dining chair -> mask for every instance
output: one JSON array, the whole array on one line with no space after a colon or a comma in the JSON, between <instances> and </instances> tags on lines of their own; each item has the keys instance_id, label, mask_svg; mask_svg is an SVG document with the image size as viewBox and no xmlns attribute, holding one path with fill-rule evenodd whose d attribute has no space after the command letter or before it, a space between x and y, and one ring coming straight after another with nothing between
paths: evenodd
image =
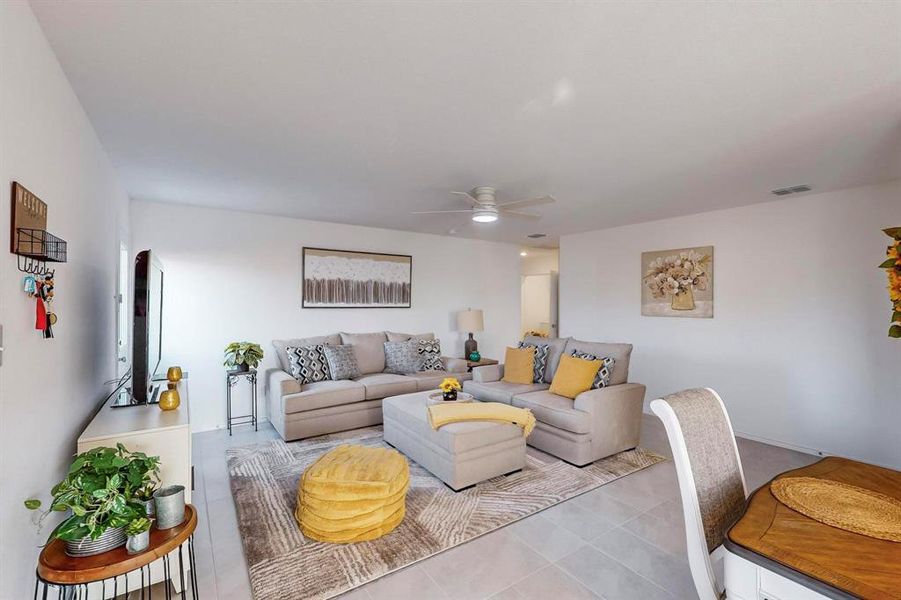
<instances>
[{"instance_id":1,"label":"dining chair","mask_svg":"<svg viewBox=\"0 0 901 600\"><path fill-rule=\"evenodd\" d=\"M686 389L655 400L650 404L652 411L663 421L674 458L680 490L686 528L687 551L691 573L700 600L718 600L725 597L724 582L718 582L713 563L722 561L726 552L723 543L728 528L742 515L747 497L747 488L731 423L721 398L712 388Z\"/></svg>"}]
</instances>

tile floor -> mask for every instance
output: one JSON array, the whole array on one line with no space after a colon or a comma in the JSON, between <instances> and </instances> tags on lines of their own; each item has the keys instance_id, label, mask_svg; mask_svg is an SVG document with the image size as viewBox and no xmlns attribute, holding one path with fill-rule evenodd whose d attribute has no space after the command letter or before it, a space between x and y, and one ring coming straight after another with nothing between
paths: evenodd
<instances>
[{"instance_id":1,"label":"tile floor","mask_svg":"<svg viewBox=\"0 0 901 600\"><path fill-rule=\"evenodd\" d=\"M520 599L549 599L664 600L696 598L686 558L684 532L678 486L673 462L667 461L621 479L368 584L342 596L343 600ZM238 428L230 438L225 430L194 434L195 489L193 502L199 508L200 522L195 539L199 581L204 599L243 600L251 598L247 572L230 492L224 454L227 447L251 444L278 436L267 422L256 433L247 427ZM739 448L750 490L754 489L778 473L814 462L816 457L739 438ZM645 415L641 446L671 457L663 426L654 416Z\"/></svg>"}]
</instances>

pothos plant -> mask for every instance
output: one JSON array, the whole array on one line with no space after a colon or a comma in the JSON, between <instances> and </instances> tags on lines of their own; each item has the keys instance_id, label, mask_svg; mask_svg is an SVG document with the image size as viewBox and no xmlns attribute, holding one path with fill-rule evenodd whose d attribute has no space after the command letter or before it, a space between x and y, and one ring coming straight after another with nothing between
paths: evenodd
<instances>
[{"instance_id":1,"label":"pothos plant","mask_svg":"<svg viewBox=\"0 0 901 600\"><path fill-rule=\"evenodd\" d=\"M225 360L223 364L228 367L233 367L245 369L249 367L256 368L264 356L264 352L259 344L247 342L232 342L224 349Z\"/></svg>"},{"instance_id":2,"label":"pothos plant","mask_svg":"<svg viewBox=\"0 0 901 600\"><path fill-rule=\"evenodd\" d=\"M51 491L53 498L49 509L41 515L39 526L51 512L72 512L69 516L57 525L47 539L57 538L68 541L75 541L88 537L96 540L109 528L124 527L134 520L145 516L145 508L139 501L152 492L158 481L159 457L151 457L139 452L131 453L120 443L116 448L102 447L94 448L76 456L64 479L55 485ZM38 510L42 504L39 499L28 499L24 504L29 510Z\"/></svg>"}]
</instances>

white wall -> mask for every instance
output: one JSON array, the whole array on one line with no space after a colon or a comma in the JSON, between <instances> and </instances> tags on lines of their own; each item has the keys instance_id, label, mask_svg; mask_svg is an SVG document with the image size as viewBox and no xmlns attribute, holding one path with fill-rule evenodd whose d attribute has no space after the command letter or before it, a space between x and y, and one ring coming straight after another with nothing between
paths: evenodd
<instances>
[{"instance_id":1,"label":"white wall","mask_svg":"<svg viewBox=\"0 0 901 600\"><path fill-rule=\"evenodd\" d=\"M559 249L524 248L528 255L521 258L521 271L522 275L532 275L547 274L553 272L559 271Z\"/></svg>"},{"instance_id":2,"label":"white wall","mask_svg":"<svg viewBox=\"0 0 901 600\"><path fill-rule=\"evenodd\" d=\"M465 334L454 332L455 312L470 307L483 309L486 331L476 335L482 354L502 358L504 347L519 338L519 249L515 245L503 244L219 210L145 202L132 203L133 247L136 251L149 248L158 253L165 268L163 350L169 364L177 363L189 370L192 426L196 431L224 427L226 415L221 349L232 340L258 341L267 353L263 369L276 364L271 339L329 334L339 331L363 332L387 329L414 333L434 331L439 338L445 355L462 357ZM413 256L412 309L301 309L300 256L302 246L407 254ZM260 406L265 415L261 383Z\"/></svg>"},{"instance_id":3,"label":"white wall","mask_svg":"<svg viewBox=\"0 0 901 600\"><path fill-rule=\"evenodd\" d=\"M736 430L743 434L896 467L901 466L901 342L886 337L890 311L884 271L875 267L882 261L889 240L880 229L901 225L901 180L886 184L779 200L770 203L567 236L561 240L561 333L590 340L627 341L634 345L629 379L648 384L648 400L689 387L710 386L721 392ZM714 245L714 319L642 317L640 313L640 253L646 251L704 245Z\"/></svg>"},{"instance_id":4,"label":"white wall","mask_svg":"<svg viewBox=\"0 0 901 600\"><path fill-rule=\"evenodd\" d=\"M55 522L53 518L39 535L21 501L34 495L47 505L50 487L62 478L75 450L75 440L108 388L102 383L115 375L115 316L116 262L119 233L127 237L128 200L96 136L27 3L0 2L0 255L0 315L3 327L3 364L0 370L0 586L0 598L31 598L37 554ZM49 204L48 229L68 241L68 262L57 267L55 311L59 316L54 339L44 340L34 328L35 302L23 293L14 255L9 252L10 181L17 180Z\"/></svg>"}]
</instances>

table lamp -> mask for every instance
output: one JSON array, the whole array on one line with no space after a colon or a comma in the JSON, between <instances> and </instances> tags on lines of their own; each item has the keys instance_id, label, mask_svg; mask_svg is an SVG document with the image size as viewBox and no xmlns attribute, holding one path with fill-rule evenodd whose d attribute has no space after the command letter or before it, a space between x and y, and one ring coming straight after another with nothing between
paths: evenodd
<instances>
[{"instance_id":1,"label":"table lamp","mask_svg":"<svg viewBox=\"0 0 901 600\"><path fill-rule=\"evenodd\" d=\"M477 352L478 348L477 342L473 336L473 332L480 332L484 330L483 311L479 309L469 309L457 313L457 331L468 332L468 338L465 343L464 348L464 358L468 358L473 352Z\"/></svg>"}]
</instances>

